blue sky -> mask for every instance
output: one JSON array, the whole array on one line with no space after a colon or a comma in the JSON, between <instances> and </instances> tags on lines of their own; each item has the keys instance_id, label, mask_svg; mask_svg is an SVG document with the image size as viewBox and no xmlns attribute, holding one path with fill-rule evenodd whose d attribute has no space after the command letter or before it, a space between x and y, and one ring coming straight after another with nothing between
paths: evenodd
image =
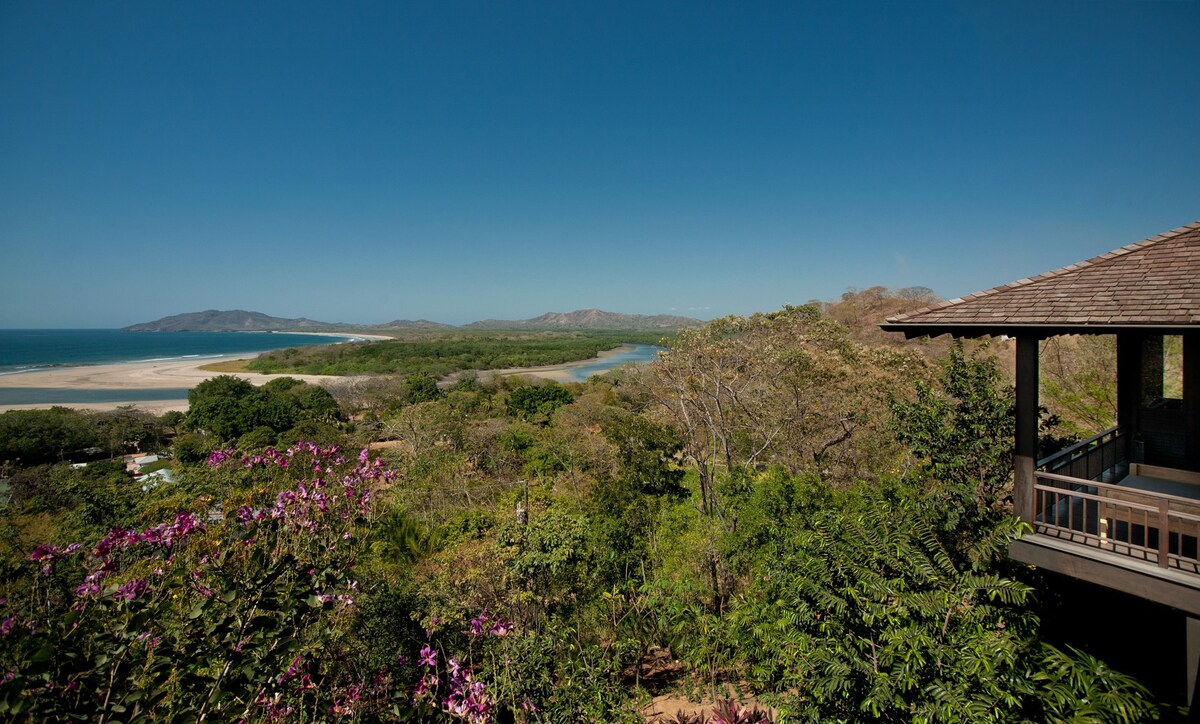
<instances>
[{"instance_id":1,"label":"blue sky","mask_svg":"<svg viewBox=\"0 0 1200 724\"><path fill-rule=\"evenodd\" d=\"M455 323L592 307L631 313L676 313L708 318L836 297L849 288L926 285L947 298L1062 266L1200 218L1200 1L659 3L651 2L57 2L3 0L0 14L0 327L113 327L187 311L239 308L332 321L365 322L423 318Z\"/></svg>"}]
</instances>

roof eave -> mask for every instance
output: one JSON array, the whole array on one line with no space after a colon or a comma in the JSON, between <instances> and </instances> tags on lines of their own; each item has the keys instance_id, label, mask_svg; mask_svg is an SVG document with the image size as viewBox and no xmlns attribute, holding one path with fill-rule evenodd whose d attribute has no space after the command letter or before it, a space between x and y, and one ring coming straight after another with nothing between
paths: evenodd
<instances>
[{"instance_id":1,"label":"roof eave","mask_svg":"<svg viewBox=\"0 0 1200 724\"><path fill-rule=\"evenodd\" d=\"M1193 332L1200 329L1200 323L1188 324L1163 324L1155 323L1121 324L1105 323L1101 324L1059 323L1030 324L1026 323L984 324L927 323L914 322L881 323L880 328L885 332L903 332L908 339L924 336L934 337L947 334L957 337L972 338L988 336L1014 336L1031 335L1043 338L1060 335L1081 334L1094 335L1133 331L1144 332L1159 332L1165 334L1178 334L1184 332Z\"/></svg>"}]
</instances>

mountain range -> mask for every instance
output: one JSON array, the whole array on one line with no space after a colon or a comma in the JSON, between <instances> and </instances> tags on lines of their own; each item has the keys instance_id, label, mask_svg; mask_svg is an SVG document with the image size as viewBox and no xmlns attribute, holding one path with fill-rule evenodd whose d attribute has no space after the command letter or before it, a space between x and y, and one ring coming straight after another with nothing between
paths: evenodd
<instances>
[{"instance_id":1,"label":"mountain range","mask_svg":"<svg viewBox=\"0 0 1200 724\"><path fill-rule=\"evenodd\" d=\"M168 316L157 320L123 327L123 331L138 332L171 331L204 331L355 332L370 333L469 330L671 330L702 325L702 320L674 315L643 315L614 313L596 309L584 309L565 313L551 312L526 320L484 320L458 326L423 320L398 320L372 325L322 322L303 318L280 318L261 313L241 310L210 310Z\"/></svg>"}]
</instances>

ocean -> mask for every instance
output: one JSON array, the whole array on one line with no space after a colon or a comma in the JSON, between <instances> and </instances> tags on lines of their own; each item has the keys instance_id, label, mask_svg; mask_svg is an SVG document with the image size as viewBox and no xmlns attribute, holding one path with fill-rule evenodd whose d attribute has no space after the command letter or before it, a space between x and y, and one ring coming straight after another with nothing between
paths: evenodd
<instances>
[{"instance_id":1,"label":"ocean","mask_svg":"<svg viewBox=\"0 0 1200 724\"><path fill-rule=\"evenodd\" d=\"M349 335L343 337L263 332L125 332L113 329L43 329L13 330L0 330L0 375L49 367L148 361L166 361L199 358L218 358L231 355L254 353L283 348L327 344L354 339Z\"/></svg>"}]
</instances>

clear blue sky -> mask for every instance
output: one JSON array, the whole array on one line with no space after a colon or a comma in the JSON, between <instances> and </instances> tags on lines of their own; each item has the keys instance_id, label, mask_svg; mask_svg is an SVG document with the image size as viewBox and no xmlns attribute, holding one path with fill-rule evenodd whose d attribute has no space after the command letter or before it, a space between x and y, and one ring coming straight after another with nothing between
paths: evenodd
<instances>
[{"instance_id":1,"label":"clear blue sky","mask_svg":"<svg viewBox=\"0 0 1200 724\"><path fill-rule=\"evenodd\" d=\"M0 3L0 327L110 327L206 308L239 308L332 321L365 322L423 318L456 323L490 317L517 318L584 307L643 314L676 313L708 318L836 297L850 287L923 285L947 298L1055 268L1200 218L1200 3L1194 1L744 2L164 2L4 1Z\"/></svg>"}]
</instances>

